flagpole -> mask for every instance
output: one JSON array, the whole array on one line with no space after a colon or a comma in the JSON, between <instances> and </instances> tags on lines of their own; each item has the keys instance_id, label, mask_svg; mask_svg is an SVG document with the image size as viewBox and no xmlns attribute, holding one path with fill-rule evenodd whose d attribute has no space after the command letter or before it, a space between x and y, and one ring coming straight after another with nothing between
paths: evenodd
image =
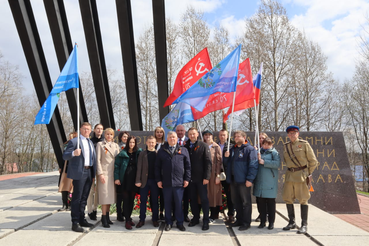
<instances>
[{"instance_id":1,"label":"flagpole","mask_svg":"<svg viewBox=\"0 0 369 246\"><path fill-rule=\"evenodd\" d=\"M200 124L201 123L197 120L196 120L200 133L201 140L203 141L202 132Z\"/></svg>"},{"instance_id":2,"label":"flagpole","mask_svg":"<svg viewBox=\"0 0 369 246\"><path fill-rule=\"evenodd\" d=\"M77 127L77 149L79 149L80 143L80 126L79 128L80 122L79 106L79 87L76 88L77 94L77 125L76 123Z\"/></svg>"},{"instance_id":3,"label":"flagpole","mask_svg":"<svg viewBox=\"0 0 369 246\"><path fill-rule=\"evenodd\" d=\"M258 135L259 135L258 122L258 111L256 103L256 100L254 99L255 115L256 126L255 129L255 144L257 140L258 151L260 154L260 141Z\"/></svg>"},{"instance_id":4,"label":"flagpole","mask_svg":"<svg viewBox=\"0 0 369 246\"><path fill-rule=\"evenodd\" d=\"M230 147L230 143L232 128L233 121L233 117L234 107L236 94L236 90L235 89L233 96L232 111L232 115L231 120L229 133L228 144L228 148L227 148L229 152Z\"/></svg>"}]
</instances>

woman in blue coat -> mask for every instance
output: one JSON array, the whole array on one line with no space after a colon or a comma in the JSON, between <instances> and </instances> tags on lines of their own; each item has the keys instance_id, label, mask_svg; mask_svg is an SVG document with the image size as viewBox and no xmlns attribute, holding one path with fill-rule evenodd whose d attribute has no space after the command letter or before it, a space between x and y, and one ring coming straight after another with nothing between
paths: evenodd
<instances>
[{"instance_id":1,"label":"woman in blue coat","mask_svg":"<svg viewBox=\"0 0 369 246\"><path fill-rule=\"evenodd\" d=\"M258 198L257 201L258 210L260 211L260 216L261 222L258 228L264 228L265 226L267 216L266 211L268 211L268 223L269 221L268 229L271 230L274 228L275 215L276 209L276 203L275 199L277 195L278 187L278 169L280 165L280 157L277 151L273 146L273 142L269 137L263 140L261 151L258 153L259 165L258 172L254 183L254 187L253 194Z\"/></svg>"}]
</instances>

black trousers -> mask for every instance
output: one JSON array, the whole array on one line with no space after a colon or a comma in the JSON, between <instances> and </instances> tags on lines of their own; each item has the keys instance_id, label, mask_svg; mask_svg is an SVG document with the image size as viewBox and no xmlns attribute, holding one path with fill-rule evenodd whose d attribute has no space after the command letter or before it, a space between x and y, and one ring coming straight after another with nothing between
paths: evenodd
<instances>
[{"instance_id":1,"label":"black trousers","mask_svg":"<svg viewBox=\"0 0 369 246\"><path fill-rule=\"evenodd\" d=\"M230 184L225 181L222 181L223 188L225 195L226 193L227 205L228 211L227 215L230 216L234 216L234 209L235 211L234 205L232 201L232 197L230 188Z\"/></svg>"},{"instance_id":2,"label":"black trousers","mask_svg":"<svg viewBox=\"0 0 369 246\"><path fill-rule=\"evenodd\" d=\"M126 222L129 221L130 221L134 205L134 201L136 193L135 191L123 191L123 212Z\"/></svg>"},{"instance_id":3,"label":"black trousers","mask_svg":"<svg viewBox=\"0 0 369 246\"><path fill-rule=\"evenodd\" d=\"M184 217L185 219L188 215L189 207L189 187L188 185L185 189L184 187L183 200L183 211Z\"/></svg>"},{"instance_id":4,"label":"black trousers","mask_svg":"<svg viewBox=\"0 0 369 246\"><path fill-rule=\"evenodd\" d=\"M117 216L121 215L124 216L123 212L122 211L123 194L121 193L117 193L116 196L116 208Z\"/></svg>"},{"instance_id":5,"label":"black trousers","mask_svg":"<svg viewBox=\"0 0 369 246\"><path fill-rule=\"evenodd\" d=\"M260 215L261 224L265 224L266 222L266 217L268 213L268 222L273 224L275 222L276 204L275 198L265 198L257 197L257 205Z\"/></svg>"},{"instance_id":6,"label":"black trousers","mask_svg":"<svg viewBox=\"0 0 369 246\"><path fill-rule=\"evenodd\" d=\"M209 223L209 203L207 189L207 185L203 185L203 183L201 182L195 182L191 181L190 186L190 199L191 209L194 216L192 220L196 222L198 222L200 218L200 211L198 203L198 197L200 197L202 209L203 211L203 222L205 223Z\"/></svg>"},{"instance_id":7,"label":"black trousers","mask_svg":"<svg viewBox=\"0 0 369 246\"><path fill-rule=\"evenodd\" d=\"M73 224L79 223L84 221L85 217L84 213L92 183L92 174L91 176L92 169L85 169L84 167L82 176L80 180L73 180L73 194L71 204L71 219Z\"/></svg>"},{"instance_id":8,"label":"black trousers","mask_svg":"<svg viewBox=\"0 0 369 246\"><path fill-rule=\"evenodd\" d=\"M235 204L237 214L236 215L237 221L241 223L242 225L249 226L251 223L252 203L251 205L251 187L246 187L245 183L237 183L233 182L229 185L231 186L232 200L233 204Z\"/></svg>"}]
</instances>

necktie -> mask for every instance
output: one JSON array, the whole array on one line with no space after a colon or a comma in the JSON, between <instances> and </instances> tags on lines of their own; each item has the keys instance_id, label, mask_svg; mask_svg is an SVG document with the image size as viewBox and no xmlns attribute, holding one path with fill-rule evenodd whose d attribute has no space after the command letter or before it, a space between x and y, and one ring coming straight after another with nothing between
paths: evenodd
<instances>
[{"instance_id":1,"label":"necktie","mask_svg":"<svg viewBox=\"0 0 369 246\"><path fill-rule=\"evenodd\" d=\"M174 151L174 146L171 146L169 147L171 152L173 153Z\"/></svg>"},{"instance_id":2,"label":"necktie","mask_svg":"<svg viewBox=\"0 0 369 246\"><path fill-rule=\"evenodd\" d=\"M90 140L86 138L88 146L89 146L89 154L90 160L89 165L92 166L92 156L91 141Z\"/></svg>"},{"instance_id":3,"label":"necktie","mask_svg":"<svg viewBox=\"0 0 369 246\"><path fill-rule=\"evenodd\" d=\"M182 140L180 138L179 145L182 146Z\"/></svg>"}]
</instances>

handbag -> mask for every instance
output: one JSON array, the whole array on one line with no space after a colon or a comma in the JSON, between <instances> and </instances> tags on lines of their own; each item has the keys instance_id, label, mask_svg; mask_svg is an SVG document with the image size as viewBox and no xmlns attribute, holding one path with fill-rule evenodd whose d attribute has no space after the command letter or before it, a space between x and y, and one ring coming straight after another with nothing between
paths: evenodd
<instances>
[{"instance_id":1,"label":"handbag","mask_svg":"<svg viewBox=\"0 0 369 246\"><path fill-rule=\"evenodd\" d=\"M226 175L224 171L220 173L220 181L225 181L226 179Z\"/></svg>"}]
</instances>

